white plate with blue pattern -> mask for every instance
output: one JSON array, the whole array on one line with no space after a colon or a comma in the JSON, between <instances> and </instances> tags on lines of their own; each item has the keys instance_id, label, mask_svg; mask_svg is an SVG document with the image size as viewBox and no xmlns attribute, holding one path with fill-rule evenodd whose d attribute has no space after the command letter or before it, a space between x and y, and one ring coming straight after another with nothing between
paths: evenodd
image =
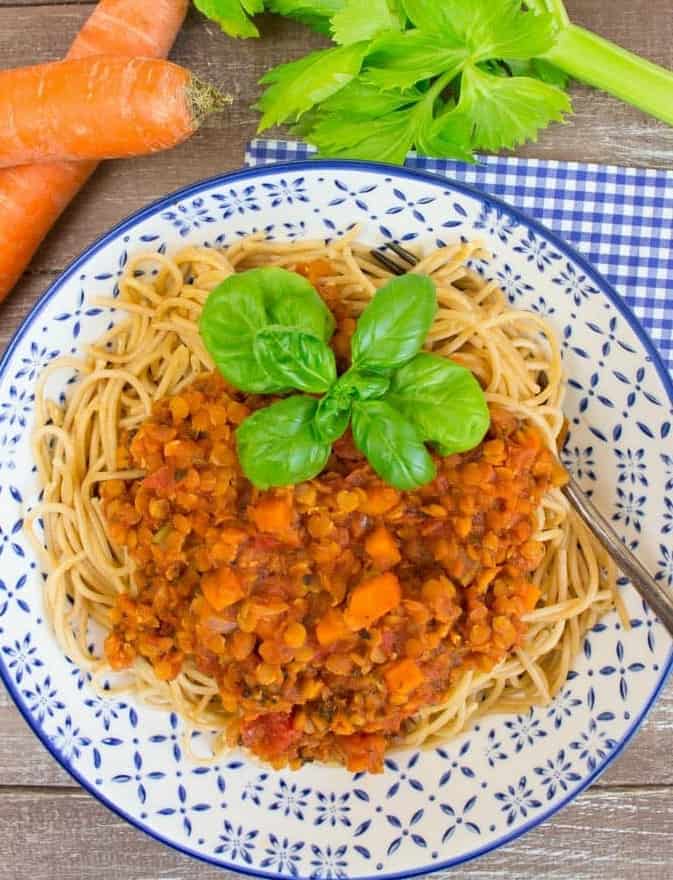
<instances>
[{"instance_id":1,"label":"white plate with blue pattern","mask_svg":"<svg viewBox=\"0 0 673 880\"><path fill-rule=\"evenodd\" d=\"M671 641L628 583L622 587L633 626L626 632L612 613L590 633L566 683L551 706L520 716L488 718L455 741L432 751L407 750L388 759L384 774L371 776L311 765L297 772L269 770L234 752L216 766L196 767L184 756L179 719L120 698L102 699L89 688L86 676L61 654L43 617L40 568L22 532L22 517L38 493L29 442L36 379L52 357L76 352L107 329L114 314L88 305L87 296L111 292L131 253L150 248L172 250L189 243L217 245L261 229L270 237L336 236L358 222L367 241L391 240L430 247L464 236L482 238L495 257L488 268L516 307L544 312L559 331L570 388L566 408L571 427L566 464L661 583L673 588L673 384L652 344L618 295L576 252L538 224L495 199L439 177L390 167L346 162L307 162L247 170L199 183L154 204L126 220L85 251L48 290L20 328L0 363L0 675L20 710L46 748L91 793L138 828L181 851L223 867L267 877L345 878L409 876L451 866L501 846L549 817L591 783L622 750L653 703L671 667Z\"/></svg>"}]
</instances>

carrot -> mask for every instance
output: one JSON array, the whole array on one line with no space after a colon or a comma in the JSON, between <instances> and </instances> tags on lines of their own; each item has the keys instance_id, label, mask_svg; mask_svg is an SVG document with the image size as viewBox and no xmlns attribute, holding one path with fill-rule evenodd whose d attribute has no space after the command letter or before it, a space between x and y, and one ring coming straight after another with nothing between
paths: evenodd
<instances>
[{"instance_id":1,"label":"carrot","mask_svg":"<svg viewBox=\"0 0 673 880\"><path fill-rule=\"evenodd\" d=\"M8 294L21 275L44 238L69 203L86 182L96 168L96 162L66 163L60 162L0 169L0 301ZM168 54L188 10L190 0L101 0L71 46L68 57L79 58L94 55L114 55L162 57Z\"/></svg>"},{"instance_id":2,"label":"carrot","mask_svg":"<svg viewBox=\"0 0 673 880\"><path fill-rule=\"evenodd\" d=\"M192 76L188 70L164 60L99 56L0 71L0 168L42 161L124 158L173 147L190 136L207 113L220 108L231 100Z\"/></svg>"},{"instance_id":3,"label":"carrot","mask_svg":"<svg viewBox=\"0 0 673 880\"><path fill-rule=\"evenodd\" d=\"M402 558L395 540L389 531L385 526L380 526L367 536L365 543L365 550L379 568L386 568L395 566Z\"/></svg>"},{"instance_id":4,"label":"carrot","mask_svg":"<svg viewBox=\"0 0 673 880\"><path fill-rule=\"evenodd\" d=\"M351 633L344 621L343 616L339 610L330 608L318 622L316 628L316 636L318 641L321 646L325 646L330 645L342 639L349 637Z\"/></svg>"},{"instance_id":5,"label":"carrot","mask_svg":"<svg viewBox=\"0 0 673 880\"><path fill-rule=\"evenodd\" d=\"M367 627L396 607L401 602L401 588L398 578L393 574L388 572L370 578L357 585L350 595L345 617L347 624L352 630L356 630Z\"/></svg>"},{"instance_id":6,"label":"carrot","mask_svg":"<svg viewBox=\"0 0 673 880\"><path fill-rule=\"evenodd\" d=\"M79 58L100 55L159 57L167 56L184 21L189 5L189 0L152 0L151 4L144 0L100 0L96 8L75 38L67 55L68 58Z\"/></svg>"},{"instance_id":7,"label":"carrot","mask_svg":"<svg viewBox=\"0 0 673 880\"><path fill-rule=\"evenodd\" d=\"M250 508L249 515L252 520L260 531L276 534L284 534L292 527L293 511L291 503L286 498L266 498L259 501L255 506Z\"/></svg>"},{"instance_id":8,"label":"carrot","mask_svg":"<svg viewBox=\"0 0 673 880\"><path fill-rule=\"evenodd\" d=\"M383 674L389 691L394 694L407 695L417 688L423 682L424 678L422 671L416 662L412 659L406 658L388 665Z\"/></svg>"},{"instance_id":9,"label":"carrot","mask_svg":"<svg viewBox=\"0 0 673 880\"><path fill-rule=\"evenodd\" d=\"M221 611L243 598L244 594L240 579L234 570L229 565L225 565L203 576L201 580L201 589L210 605L217 611Z\"/></svg>"}]
</instances>

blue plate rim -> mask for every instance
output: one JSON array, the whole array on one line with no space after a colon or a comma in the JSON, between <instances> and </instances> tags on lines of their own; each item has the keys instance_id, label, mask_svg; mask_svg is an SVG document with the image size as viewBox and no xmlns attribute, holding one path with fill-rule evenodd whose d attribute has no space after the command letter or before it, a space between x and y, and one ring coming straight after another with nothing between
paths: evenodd
<instances>
[{"instance_id":1,"label":"blue plate rim","mask_svg":"<svg viewBox=\"0 0 673 880\"><path fill-rule=\"evenodd\" d=\"M633 312L614 288L582 254L543 224L507 202L470 185L434 173L381 163L347 160L309 160L273 163L233 171L203 179L164 196L129 215L96 239L59 274L25 316L0 359L0 382L15 350L44 307L83 263L135 225L178 201L195 196L214 186L253 180L271 173L311 171L321 168L329 171L348 170L426 182L431 185L447 187L484 203L494 206L510 216L525 228L532 229L552 242L561 253L579 266L607 297L634 332L650 357L673 407L673 380L655 345ZM357 875L359 880L401 880L455 867L505 846L552 817L588 788L622 753L646 718L673 670L673 645L658 682L642 711L617 745L577 788L548 810L537 815L520 827L490 843L458 857L400 873L378 873L374 875ZM51 755L84 790L129 824L176 851L216 867L249 876L278 880L286 875L250 868L235 862L223 861L179 844L146 825L113 803L77 771L72 764L59 753L27 708L0 657L0 678L20 713L32 731ZM300 877L295 880L310 880Z\"/></svg>"}]
</instances>

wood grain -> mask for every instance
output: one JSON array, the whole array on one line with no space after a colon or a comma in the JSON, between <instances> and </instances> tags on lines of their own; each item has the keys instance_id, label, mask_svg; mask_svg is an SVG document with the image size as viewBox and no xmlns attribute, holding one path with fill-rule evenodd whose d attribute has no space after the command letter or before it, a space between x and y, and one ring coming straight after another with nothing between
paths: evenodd
<instances>
[{"instance_id":1,"label":"wood grain","mask_svg":"<svg viewBox=\"0 0 673 880\"><path fill-rule=\"evenodd\" d=\"M234 42L192 10L178 40L172 57L235 96L235 104L176 151L151 158L105 164L63 217L12 296L0 308L0 351L36 299L71 259L107 228L144 204L184 185L241 166L246 141L253 136L258 115L250 107L258 93L257 79L269 67L323 45L323 39L296 25L269 16L262 21L262 40ZM673 683L669 683L650 717L629 748L590 791L548 823L501 851L451 873L450 878L549 878L593 880L667 880L673 876ZM129 827L73 785L71 778L49 757L0 686L0 880L118 880L212 880L237 876L191 862ZM518 155L673 168L673 130L605 95L577 85L573 90L575 112L568 124L551 128ZM94 5L78 0L0 0L0 69L59 58ZM657 62L673 68L673 18L670 0L567 0L572 19Z\"/></svg>"}]
</instances>

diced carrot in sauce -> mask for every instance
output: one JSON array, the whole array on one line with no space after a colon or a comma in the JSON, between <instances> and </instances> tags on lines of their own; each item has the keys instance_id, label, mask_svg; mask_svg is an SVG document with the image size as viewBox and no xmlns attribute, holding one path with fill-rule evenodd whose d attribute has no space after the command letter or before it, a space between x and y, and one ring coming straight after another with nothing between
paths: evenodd
<instances>
[{"instance_id":1,"label":"diced carrot in sauce","mask_svg":"<svg viewBox=\"0 0 673 880\"><path fill-rule=\"evenodd\" d=\"M208 602L217 612L234 604L243 598L245 594L239 577L235 570L229 566L223 565L215 571L204 575L201 580L201 588Z\"/></svg>"},{"instance_id":2,"label":"diced carrot in sauce","mask_svg":"<svg viewBox=\"0 0 673 880\"><path fill-rule=\"evenodd\" d=\"M366 537L365 544L365 549L376 565L381 568L393 567L400 561L401 557L397 544L390 532L385 526L379 526Z\"/></svg>"},{"instance_id":3,"label":"diced carrot in sauce","mask_svg":"<svg viewBox=\"0 0 673 880\"><path fill-rule=\"evenodd\" d=\"M171 466L165 465L146 477L143 481L144 488L148 490L155 490L161 492L165 492L174 487L175 483L174 475L176 470Z\"/></svg>"},{"instance_id":4,"label":"diced carrot in sauce","mask_svg":"<svg viewBox=\"0 0 673 880\"><path fill-rule=\"evenodd\" d=\"M316 623L316 636L318 641L321 646L329 646L340 640L350 636L351 632L344 619L344 616L341 611L335 609L331 609Z\"/></svg>"},{"instance_id":5,"label":"diced carrot in sauce","mask_svg":"<svg viewBox=\"0 0 673 880\"><path fill-rule=\"evenodd\" d=\"M369 492L366 499L362 505L363 512L369 515L379 515L387 513L397 505L400 499L400 493L395 489L383 484L374 488L374 490Z\"/></svg>"},{"instance_id":6,"label":"diced carrot in sauce","mask_svg":"<svg viewBox=\"0 0 673 880\"><path fill-rule=\"evenodd\" d=\"M391 573L386 573L368 579L360 583L351 593L345 615L348 626L355 630L369 627L386 614L398 606L402 596L400 583L397 577Z\"/></svg>"},{"instance_id":7,"label":"diced carrot in sauce","mask_svg":"<svg viewBox=\"0 0 673 880\"><path fill-rule=\"evenodd\" d=\"M352 772L377 772L381 766L387 742L383 736L376 734L354 734L338 738L338 745L345 755L345 763L348 770Z\"/></svg>"},{"instance_id":8,"label":"diced carrot in sauce","mask_svg":"<svg viewBox=\"0 0 673 880\"><path fill-rule=\"evenodd\" d=\"M385 669L383 675L387 685L391 693L405 695L409 694L423 683L424 679L424 675L418 664L412 658L407 658L388 665Z\"/></svg>"},{"instance_id":9,"label":"diced carrot in sauce","mask_svg":"<svg viewBox=\"0 0 673 880\"><path fill-rule=\"evenodd\" d=\"M522 594L524 605L527 611L532 611L535 607L540 598L541 594L540 590L534 584L527 583Z\"/></svg>"},{"instance_id":10,"label":"diced carrot in sauce","mask_svg":"<svg viewBox=\"0 0 673 880\"><path fill-rule=\"evenodd\" d=\"M250 510L250 517L260 531L272 533L285 533L291 528L293 515L291 502L284 498L269 497L258 502Z\"/></svg>"}]
</instances>

